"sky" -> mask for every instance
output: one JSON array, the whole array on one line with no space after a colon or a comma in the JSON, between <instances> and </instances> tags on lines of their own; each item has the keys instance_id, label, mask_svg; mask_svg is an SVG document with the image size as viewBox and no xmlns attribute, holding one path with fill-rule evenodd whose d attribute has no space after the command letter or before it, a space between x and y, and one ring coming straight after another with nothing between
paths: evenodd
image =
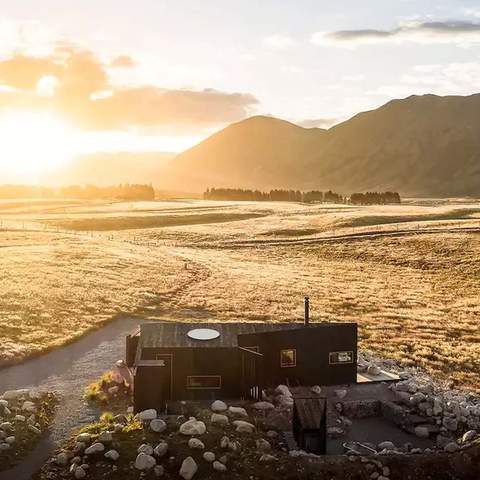
<instances>
[{"instance_id":1,"label":"sky","mask_svg":"<svg viewBox=\"0 0 480 480\"><path fill-rule=\"evenodd\" d=\"M15 142L29 137L28 130L38 130L45 156L49 156L48 144L64 141L58 154L100 151L182 151L229 124L252 115L272 115L308 127L328 127L363 111L378 107L394 98L403 98L413 94L466 95L480 92L480 4L476 1L436 0L356 0L329 2L321 0L128 0L0 0L0 136L13 135ZM0 149L0 163L12 162L14 146L6 152ZM33 143L23 154L30 155L35 148Z\"/></svg>"}]
</instances>

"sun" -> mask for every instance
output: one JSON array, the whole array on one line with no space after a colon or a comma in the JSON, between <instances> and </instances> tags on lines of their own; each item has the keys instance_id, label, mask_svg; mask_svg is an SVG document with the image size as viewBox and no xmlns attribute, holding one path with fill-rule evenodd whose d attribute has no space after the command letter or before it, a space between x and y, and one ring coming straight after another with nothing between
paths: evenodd
<instances>
[{"instance_id":1,"label":"sun","mask_svg":"<svg viewBox=\"0 0 480 480\"><path fill-rule=\"evenodd\" d=\"M27 179L32 179L42 174L67 164L75 155L76 151L75 132L67 123L53 113L20 111L22 112L10 112L0 115L0 168Z\"/></svg>"}]
</instances>

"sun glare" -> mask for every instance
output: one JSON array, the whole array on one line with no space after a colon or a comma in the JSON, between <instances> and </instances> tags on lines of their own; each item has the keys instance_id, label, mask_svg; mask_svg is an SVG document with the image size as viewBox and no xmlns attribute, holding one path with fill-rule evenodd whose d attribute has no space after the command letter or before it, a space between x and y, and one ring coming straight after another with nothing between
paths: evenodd
<instances>
[{"instance_id":1,"label":"sun glare","mask_svg":"<svg viewBox=\"0 0 480 480\"><path fill-rule=\"evenodd\" d=\"M75 156L75 132L60 118L51 113L33 112L11 112L0 116L0 165L3 169L22 176L27 180L68 163Z\"/></svg>"}]
</instances>

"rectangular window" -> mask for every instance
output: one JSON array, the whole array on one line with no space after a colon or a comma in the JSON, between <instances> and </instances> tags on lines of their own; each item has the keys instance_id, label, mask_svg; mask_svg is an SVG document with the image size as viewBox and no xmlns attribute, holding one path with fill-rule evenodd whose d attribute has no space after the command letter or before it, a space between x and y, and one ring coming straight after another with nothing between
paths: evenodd
<instances>
[{"instance_id":1,"label":"rectangular window","mask_svg":"<svg viewBox=\"0 0 480 480\"><path fill-rule=\"evenodd\" d=\"M353 363L353 352L351 351L341 351L339 352L330 352L329 355L329 363L332 364L346 364Z\"/></svg>"},{"instance_id":2,"label":"rectangular window","mask_svg":"<svg viewBox=\"0 0 480 480\"><path fill-rule=\"evenodd\" d=\"M206 376L187 376L187 385L186 385L188 389L221 389L221 376L217 375L210 376L204 375Z\"/></svg>"},{"instance_id":3,"label":"rectangular window","mask_svg":"<svg viewBox=\"0 0 480 480\"><path fill-rule=\"evenodd\" d=\"M281 367L295 367L296 365L296 350L294 349L286 349L280 351L280 363Z\"/></svg>"}]
</instances>

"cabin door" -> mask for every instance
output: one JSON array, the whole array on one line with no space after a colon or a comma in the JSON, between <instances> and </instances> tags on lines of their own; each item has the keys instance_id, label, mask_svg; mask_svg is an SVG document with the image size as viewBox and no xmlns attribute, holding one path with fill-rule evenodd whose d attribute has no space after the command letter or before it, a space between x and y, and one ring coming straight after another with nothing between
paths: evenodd
<instances>
[{"instance_id":1,"label":"cabin door","mask_svg":"<svg viewBox=\"0 0 480 480\"><path fill-rule=\"evenodd\" d=\"M172 400L173 374L173 355L169 354L158 354L157 357L159 376L158 380L159 396L159 403L162 409L167 401Z\"/></svg>"}]
</instances>

